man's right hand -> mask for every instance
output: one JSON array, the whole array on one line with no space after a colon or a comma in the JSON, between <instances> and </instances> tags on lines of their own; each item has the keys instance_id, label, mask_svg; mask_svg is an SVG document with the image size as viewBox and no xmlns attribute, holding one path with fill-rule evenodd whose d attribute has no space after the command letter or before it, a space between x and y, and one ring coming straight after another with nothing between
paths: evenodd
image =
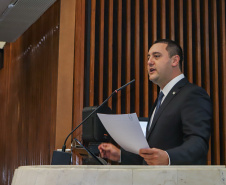
<instances>
[{"instance_id":1,"label":"man's right hand","mask_svg":"<svg viewBox=\"0 0 226 185\"><path fill-rule=\"evenodd\" d=\"M100 152L101 157L103 158L107 158L113 161L120 161L121 155L121 150L112 144L110 143L103 143L99 145L98 148Z\"/></svg>"}]
</instances>

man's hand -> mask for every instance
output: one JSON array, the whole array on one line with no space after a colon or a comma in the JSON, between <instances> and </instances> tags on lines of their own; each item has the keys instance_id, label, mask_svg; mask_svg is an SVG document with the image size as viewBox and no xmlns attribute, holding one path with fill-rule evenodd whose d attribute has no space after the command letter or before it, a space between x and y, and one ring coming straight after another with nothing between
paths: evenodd
<instances>
[{"instance_id":1,"label":"man's hand","mask_svg":"<svg viewBox=\"0 0 226 185\"><path fill-rule=\"evenodd\" d=\"M144 158L144 159L148 165L168 165L169 163L169 158L167 153L165 153L167 152L156 148L148 148L146 149L140 149L139 151L139 155Z\"/></svg>"},{"instance_id":2,"label":"man's hand","mask_svg":"<svg viewBox=\"0 0 226 185\"><path fill-rule=\"evenodd\" d=\"M101 157L103 158L107 158L113 161L120 161L121 153L120 149L113 145L114 144L107 143L103 143L99 145L98 148L100 152Z\"/></svg>"}]
</instances>

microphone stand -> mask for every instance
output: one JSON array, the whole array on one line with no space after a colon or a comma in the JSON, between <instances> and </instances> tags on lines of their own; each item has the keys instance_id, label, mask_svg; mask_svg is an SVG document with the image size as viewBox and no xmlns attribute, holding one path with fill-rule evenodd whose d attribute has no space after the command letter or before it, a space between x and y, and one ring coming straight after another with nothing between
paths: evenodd
<instances>
[{"instance_id":1,"label":"microphone stand","mask_svg":"<svg viewBox=\"0 0 226 185\"><path fill-rule=\"evenodd\" d=\"M78 141L77 138L74 137L74 138L79 145L83 147L81 148L84 148L97 162L102 165L106 165L108 163L106 161L98 157L94 154L87 148L82 144L80 144L82 143Z\"/></svg>"},{"instance_id":2,"label":"microphone stand","mask_svg":"<svg viewBox=\"0 0 226 185\"><path fill-rule=\"evenodd\" d=\"M113 95L117 93L121 90L125 88L125 87L129 85L135 81L135 79L133 79L133 80L124 85L113 92L112 93L105 101L92 112L74 129L69 133L64 142L64 145L62 147L62 152L65 152L66 148L66 144L67 140L73 132L79 128L86 120L101 108ZM99 158L86 148L75 138L74 138L89 154L97 160L100 164L104 164Z\"/></svg>"}]
</instances>

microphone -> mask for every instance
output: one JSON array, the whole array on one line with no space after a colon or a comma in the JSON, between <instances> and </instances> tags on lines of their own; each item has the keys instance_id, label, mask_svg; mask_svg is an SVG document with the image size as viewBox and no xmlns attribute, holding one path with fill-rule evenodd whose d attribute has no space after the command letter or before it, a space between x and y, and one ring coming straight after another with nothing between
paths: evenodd
<instances>
[{"instance_id":1,"label":"microphone","mask_svg":"<svg viewBox=\"0 0 226 185\"><path fill-rule=\"evenodd\" d=\"M133 80L124 85L116 90L115 91L116 93L123 89L127 86L135 81L135 79L133 79Z\"/></svg>"},{"instance_id":2,"label":"microphone","mask_svg":"<svg viewBox=\"0 0 226 185\"><path fill-rule=\"evenodd\" d=\"M63 146L62 147L62 152L65 152L66 148L66 143L68 139L71 135L76 130L91 116L101 108L112 96L120 91L135 81L135 79L133 79L133 80L124 85L116 90L112 92L112 94L99 106L84 119L77 127L70 132L66 138ZM95 155L90 151L86 148L75 138L78 143L93 157L101 164L103 164L103 162L102 162L98 159L96 155Z\"/></svg>"}]
</instances>

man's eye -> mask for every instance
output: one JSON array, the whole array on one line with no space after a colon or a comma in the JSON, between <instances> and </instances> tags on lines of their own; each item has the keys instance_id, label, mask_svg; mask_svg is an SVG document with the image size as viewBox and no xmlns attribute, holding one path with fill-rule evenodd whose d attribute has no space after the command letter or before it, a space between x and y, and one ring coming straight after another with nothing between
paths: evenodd
<instances>
[{"instance_id":1,"label":"man's eye","mask_svg":"<svg viewBox=\"0 0 226 185\"><path fill-rule=\"evenodd\" d=\"M161 56L159 55L154 55L155 58L159 58Z\"/></svg>"}]
</instances>

